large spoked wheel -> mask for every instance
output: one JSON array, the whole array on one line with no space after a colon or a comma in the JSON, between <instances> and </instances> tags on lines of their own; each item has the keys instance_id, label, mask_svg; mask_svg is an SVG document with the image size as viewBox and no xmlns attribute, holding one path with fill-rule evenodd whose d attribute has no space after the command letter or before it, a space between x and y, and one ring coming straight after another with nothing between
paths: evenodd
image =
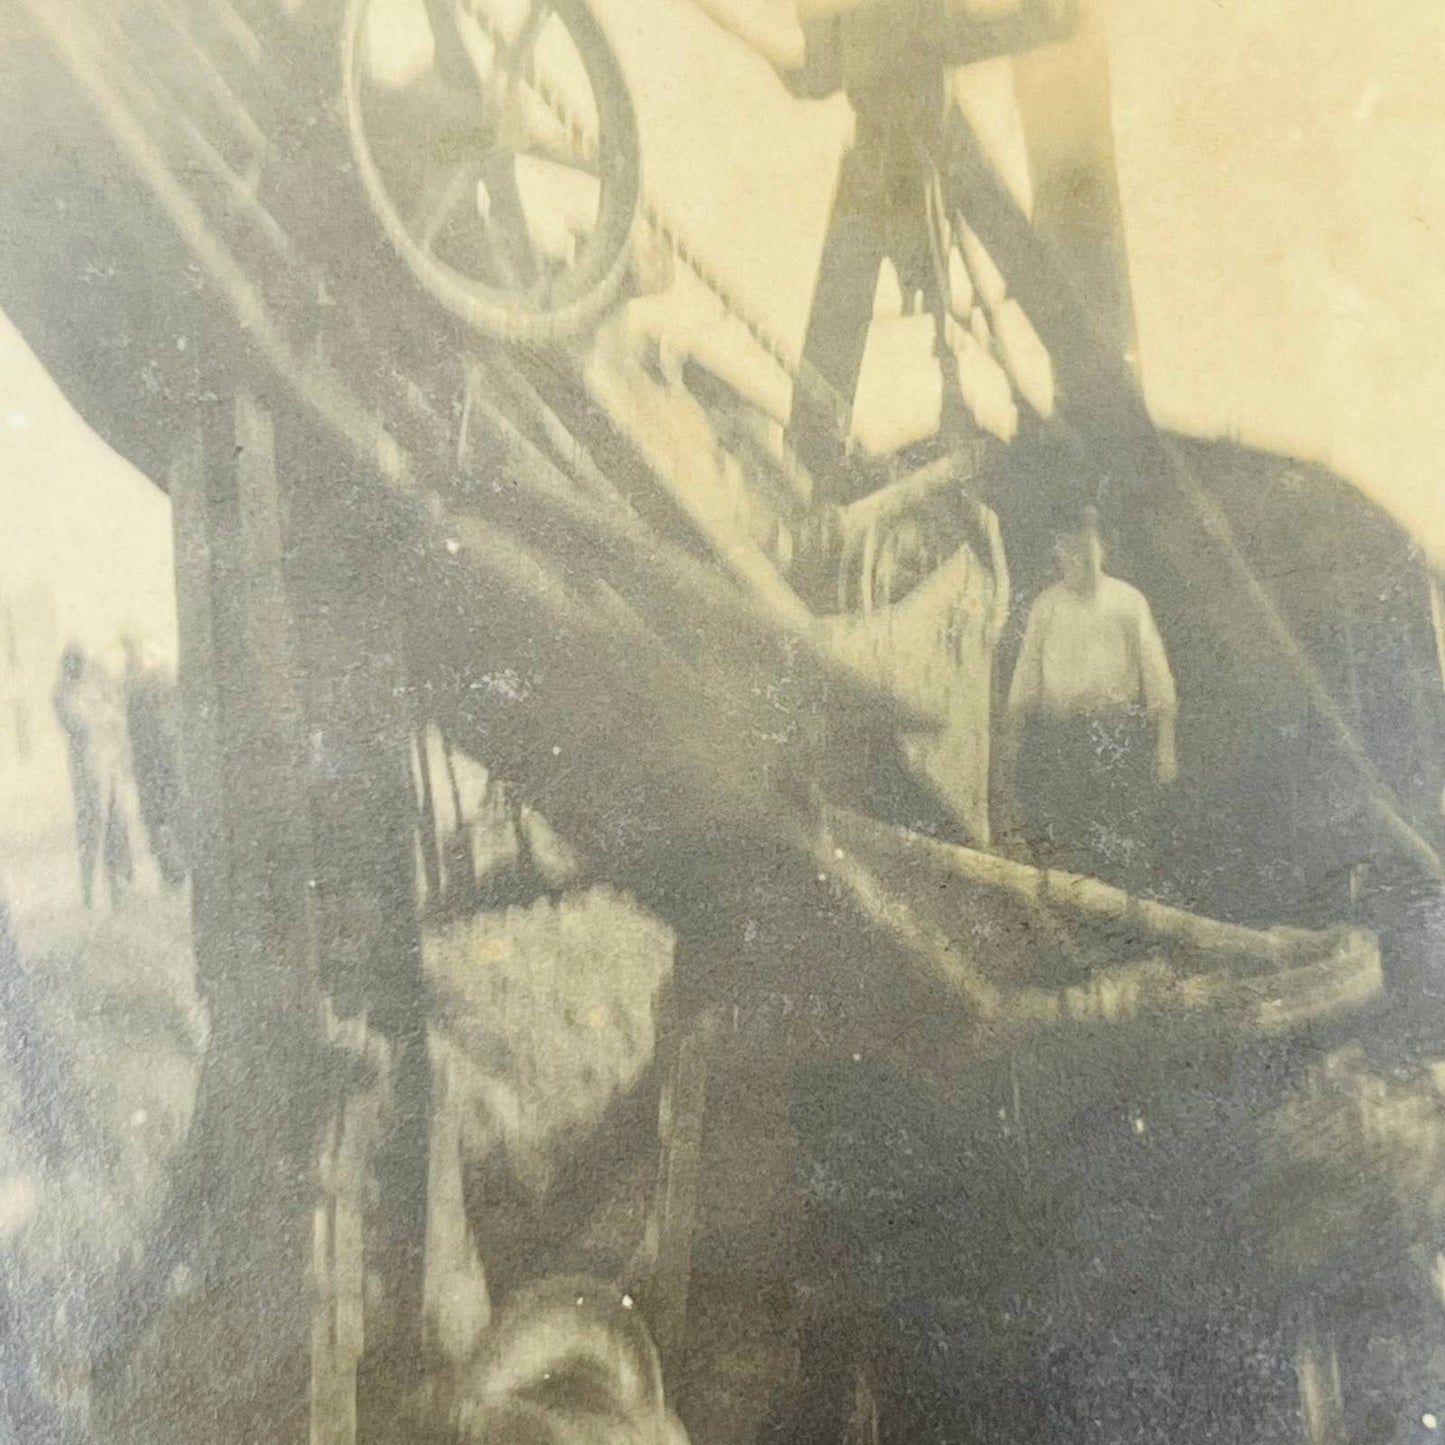
<instances>
[{"instance_id":1,"label":"large spoked wheel","mask_svg":"<svg viewBox=\"0 0 1445 1445\"><path fill-rule=\"evenodd\" d=\"M348 0L343 40L344 102L357 172L386 235L420 286L445 309L487 336L534 345L563 339L589 326L614 300L627 269L640 192L640 160L635 115L623 73L586 0Z\"/></svg>"}]
</instances>

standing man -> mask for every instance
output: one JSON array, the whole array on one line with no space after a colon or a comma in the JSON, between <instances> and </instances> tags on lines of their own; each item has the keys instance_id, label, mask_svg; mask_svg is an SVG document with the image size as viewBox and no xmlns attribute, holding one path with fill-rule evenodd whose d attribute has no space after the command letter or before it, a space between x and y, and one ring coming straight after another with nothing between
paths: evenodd
<instances>
[{"instance_id":1,"label":"standing man","mask_svg":"<svg viewBox=\"0 0 1445 1445\"><path fill-rule=\"evenodd\" d=\"M1090 507L1061 527L1054 546L1061 579L1043 591L1031 607L1009 694L1004 755L1007 781L1030 840L1047 862L1136 887L1149 863L1147 841L1159 791L1177 778L1175 735L1176 690L1165 649L1147 600L1135 587L1106 573L1096 510Z\"/></svg>"},{"instance_id":2,"label":"standing man","mask_svg":"<svg viewBox=\"0 0 1445 1445\"><path fill-rule=\"evenodd\" d=\"M55 714L66 736L81 869L82 893L86 908L93 906L96 867L104 867L112 906L116 906L134 884L138 851L145 841L130 756L123 701L118 679L72 644L61 657L61 676L54 697Z\"/></svg>"},{"instance_id":3,"label":"standing man","mask_svg":"<svg viewBox=\"0 0 1445 1445\"><path fill-rule=\"evenodd\" d=\"M62 654L59 680L53 699L57 721L65 734L74 810L83 902L86 908L93 907L95 874L104 834L104 816L100 784L92 753L93 708L91 704L87 660L78 647L71 645Z\"/></svg>"}]
</instances>

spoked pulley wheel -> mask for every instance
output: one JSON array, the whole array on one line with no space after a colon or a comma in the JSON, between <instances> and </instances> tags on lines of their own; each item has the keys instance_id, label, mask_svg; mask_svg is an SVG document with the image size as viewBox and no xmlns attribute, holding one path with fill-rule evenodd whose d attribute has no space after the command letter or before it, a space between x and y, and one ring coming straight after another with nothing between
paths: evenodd
<instances>
[{"instance_id":1,"label":"spoked pulley wheel","mask_svg":"<svg viewBox=\"0 0 1445 1445\"><path fill-rule=\"evenodd\" d=\"M413 276L437 303L483 334L530 344L559 340L584 329L613 301L626 272L640 192L640 158L634 108L616 56L585 0L348 0L342 54L345 110L357 171L387 237Z\"/></svg>"}]
</instances>

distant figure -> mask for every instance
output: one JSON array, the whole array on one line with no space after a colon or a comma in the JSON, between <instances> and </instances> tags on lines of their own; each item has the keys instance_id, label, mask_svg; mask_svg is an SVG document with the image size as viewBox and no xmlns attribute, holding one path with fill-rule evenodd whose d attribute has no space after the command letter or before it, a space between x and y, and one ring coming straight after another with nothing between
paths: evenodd
<instances>
[{"instance_id":1,"label":"distant figure","mask_svg":"<svg viewBox=\"0 0 1445 1445\"><path fill-rule=\"evenodd\" d=\"M105 671L72 645L62 655L60 680L54 697L56 717L66 735L81 870L82 896L86 907L94 906L97 865L103 866L112 904L118 904L135 879L136 850L142 842L143 829L130 758L123 704L118 685Z\"/></svg>"},{"instance_id":2,"label":"distant figure","mask_svg":"<svg viewBox=\"0 0 1445 1445\"><path fill-rule=\"evenodd\" d=\"M1096 510L1089 508L1059 531L1054 548L1062 579L1041 593L1030 611L1008 698L1005 761L1011 791L1030 843L1046 855L1046 862L1134 886L1148 862L1148 835L1159 788L1176 780L1176 691L1165 649L1146 598L1132 585L1106 574Z\"/></svg>"},{"instance_id":3,"label":"distant figure","mask_svg":"<svg viewBox=\"0 0 1445 1445\"><path fill-rule=\"evenodd\" d=\"M70 646L62 654L59 680L54 696L55 714L66 738L84 905L88 908L93 907L95 875L101 852L104 831L101 787L92 753L92 737L95 721L88 664L78 647Z\"/></svg>"},{"instance_id":4,"label":"distant figure","mask_svg":"<svg viewBox=\"0 0 1445 1445\"><path fill-rule=\"evenodd\" d=\"M162 879L170 889L183 884L187 872L181 844L181 771L176 689L172 678L148 661L143 644L134 634L127 634L122 640L125 662L123 690L129 748L141 819Z\"/></svg>"}]
</instances>

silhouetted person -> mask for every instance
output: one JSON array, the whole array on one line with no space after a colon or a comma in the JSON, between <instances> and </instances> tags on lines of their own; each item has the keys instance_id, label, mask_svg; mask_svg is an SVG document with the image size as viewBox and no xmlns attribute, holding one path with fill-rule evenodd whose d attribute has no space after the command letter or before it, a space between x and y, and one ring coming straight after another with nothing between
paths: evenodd
<instances>
[{"instance_id":1,"label":"silhouetted person","mask_svg":"<svg viewBox=\"0 0 1445 1445\"><path fill-rule=\"evenodd\" d=\"M57 719L66 737L83 899L86 907L93 906L95 875L101 852L104 831L101 789L92 753L92 733L94 725L94 710L87 660L77 647L67 647L61 658L60 679L54 695L54 706Z\"/></svg>"},{"instance_id":2,"label":"silhouetted person","mask_svg":"<svg viewBox=\"0 0 1445 1445\"><path fill-rule=\"evenodd\" d=\"M73 645L62 655L60 680L53 698L57 719L66 735L81 873L82 894L86 907L93 907L95 879L98 865L104 868L112 903L117 903L131 885L135 870L135 848L141 843L141 828L121 698L113 679Z\"/></svg>"},{"instance_id":3,"label":"silhouetted person","mask_svg":"<svg viewBox=\"0 0 1445 1445\"><path fill-rule=\"evenodd\" d=\"M1178 773L1175 746L1176 691L1165 649L1146 598L1135 587L1106 573L1096 512L1090 507L1060 530L1055 548L1061 579L1040 594L1030 611L1008 698L1005 755L1012 795L1031 844L1043 852L1047 861L1134 886L1148 862L1150 824L1159 787L1172 783Z\"/></svg>"}]
</instances>

